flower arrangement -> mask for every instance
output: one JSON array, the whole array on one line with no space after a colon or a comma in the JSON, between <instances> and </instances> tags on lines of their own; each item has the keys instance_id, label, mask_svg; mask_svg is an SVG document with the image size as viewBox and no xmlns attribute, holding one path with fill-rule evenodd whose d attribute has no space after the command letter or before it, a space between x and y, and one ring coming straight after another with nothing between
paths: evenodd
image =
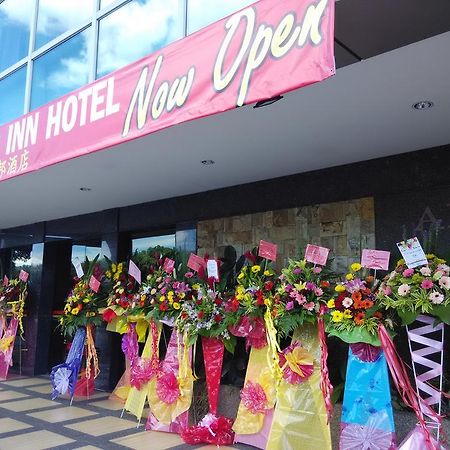
<instances>
[{"instance_id":1,"label":"flower arrangement","mask_svg":"<svg viewBox=\"0 0 450 450\"><path fill-rule=\"evenodd\" d=\"M102 321L102 317L100 311L105 307L105 294L100 291L96 292L90 287L90 281L92 276L100 283L103 278L103 274L97 262L98 256L91 261L86 259L85 264L86 270L82 278L75 278L75 284L66 300L64 309L64 313L59 322L64 334L69 337L73 336L79 327L91 325L98 326Z\"/></svg>"},{"instance_id":2,"label":"flower arrangement","mask_svg":"<svg viewBox=\"0 0 450 450\"><path fill-rule=\"evenodd\" d=\"M335 296L327 302L328 313L327 328L328 335L333 335L338 337L348 343L367 343L376 346L380 345L378 337L378 327L381 320L386 327L392 329L393 325L392 321L381 311L381 306L376 296L376 289L379 282L370 275L364 278L359 274L363 267L358 263L351 264L350 272L345 277L345 281L338 283L335 287Z\"/></svg>"},{"instance_id":3,"label":"flower arrangement","mask_svg":"<svg viewBox=\"0 0 450 450\"><path fill-rule=\"evenodd\" d=\"M26 282L18 278L7 280L6 277L4 281L0 286L0 316L5 317L7 313L10 313L19 320L20 335L23 335L24 331L22 322L24 311L25 301L28 293L27 290L28 287Z\"/></svg>"},{"instance_id":4,"label":"flower arrangement","mask_svg":"<svg viewBox=\"0 0 450 450\"><path fill-rule=\"evenodd\" d=\"M138 295L139 286L135 279L129 275L124 263L113 263L107 259L110 268L106 271L105 276L110 285L110 291L107 300L107 307L103 313L103 319L109 323L118 316L125 316L138 306L144 306L144 300Z\"/></svg>"},{"instance_id":5,"label":"flower arrangement","mask_svg":"<svg viewBox=\"0 0 450 450\"><path fill-rule=\"evenodd\" d=\"M395 270L385 277L378 293L379 300L384 307L395 310L405 325L412 323L420 313L434 316L450 325L450 269L445 260L439 258L433 254L427 254L428 264L421 267L409 268L405 265L405 261L401 258L397 263Z\"/></svg>"},{"instance_id":6,"label":"flower arrangement","mask_svg":"<svg viewBox=\"0 0 450 450\"><path fill-rule=\"evenodd\" d=\"M282 269L282 273L279 278L281 282L276 291L277 295L273 306L276 312L275 324L280 335L286 336L291 332L304 323L315 323L322 307L326 306L325 296L330 295L331 285L322 267L303 260L298 261L290 260L287 268Z\"/></svg>"}]
</instances>

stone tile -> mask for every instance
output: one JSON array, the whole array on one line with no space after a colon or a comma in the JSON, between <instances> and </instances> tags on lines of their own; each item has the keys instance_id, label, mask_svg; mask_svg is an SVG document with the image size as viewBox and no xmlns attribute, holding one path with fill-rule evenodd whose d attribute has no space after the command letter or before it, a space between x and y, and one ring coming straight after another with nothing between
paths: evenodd
<instances>
[{"instance_id":1,"label":"stone tile","mask_svg":"<svg viewBox=\"0 0 450 450\"><path fill-rule=\"evenodd\" d=\"M0 439L0 448L3 449L26 450L44 450L74 442L74 440L52 432L46 431L34 431L36 432L25 433L12 437Z\"/></svg>"},{"instance_id":2,"label":"stone tile","mask_svg":"<svg viewBox=\"0 0 450 450\"><path fill-rule=\"evenodd\" d=\"M4 382L3 384L16 387L25 387L32 386L41 385L49 383L49 381L44 379L36 378L20 378L18 379Z\"/></svg>"},{"instance_id":3,"label":"stone tile","mask_svg":"<svg viewBox=\"0 0 450 450\"><path fill-rule=\"evenodd\" d=\"M31 399L19 400L12 402L4 403L0 404L0 407L8 409L12 411L19 412L49 407L57 407L61 406L60 404L52 401L38 398L29 398Z\"/></svg>"},{"instance_id":4,"label":"stone tile","mask_svg":"<svg viewBox=\"0 0 450 450\"><path fill-rule=\"evenodd\" d=\"M50 383L47 383L47 384L34 387L27 387L27 390L42 394L49 394L49 396L52 392L52 387Z\"/></svg>"},{"instance_id":5,"label":"stone tile","mask_svg":"<svg viewBox=\"0 0 450 450\"><path fill-rule=\"evenodd\" d=\"M217 450L217 446L209 445L207 446L199 447L198 446L196 450ZM225 446L220 446L220 450L234 450L238 448L239 447Z\"/></svg>"},{"instance_id":6,"label":"stone tile","mask_svg":"<svg viewBox=\"0 0 450 450\"><path fill-rule=\"evenodd\" d=\"M111 433L122 431L133 428L136 428L137 422L119 418L120 417L101 417L103 418L92 419L65 426L65 427L94 436L100 436Z\"/></svg>"},{"instance_id":7,"label":"stone tile","mask_svg":"<svg viewBox=\"0 0 450 450\"><path fill-rule=\"evenodd\" d=\"M151 448L161 450L169 449L169 448L180 445L184 443L178 434L152 431L147 431L139 433L133 435L112 440L111 442L130 448L138 450L146 448Z\"/></svg>"},{"instance_id":8,"label":"stone tile","mask_svg":"<svg viewBox=\"0 0 450 450\"><path fill-rule=\"evenodd\" d=\"M106 400L94 402L90 402L90 405L98 407L109 410L115 411L122 410L124 406L124 403L120 401L116 400L111 400Z\"/></svg>"},{"instance_id":9,"label":"stone tile","mask_svg":"<svg viewBox=\"0 0 450 450\"><path fill-rule=\"evenodd\" d=\"M73 450L103 450L98 447L96 447L88 445L89 446L78 447Z\"/></svg>"},{"instance_id":10,"label":"stone tile","mask_svg":"<svg viewBox=\"0 0 450 450\"><path fill-rule=\"evenodd\" d=\"M16 399L28 397L28 395L23 393L20 393L12 391L2 390L4 391L0 392L0 402L10 400L14 400ZM1 403L0 406L1 408Z\"/></svg>"},{"instance_id":11,"label":"stone tile","mask_svg":"<svg viewBox=\"0 0 450 450\"><path fill-rule=\"evenodd\" d=\"M60 422L92 416L97 414L97 413L81 408L73 406L69 407L58 408L34 413L27 414L32 417L52 423Z\"/></svg>"},{"instance_id":12,"label":"stone tile","mask_svg":"<svg viewBox=\"0 0 450 450\"><path fill-rule=\"evenodd\" d=\"M20 421L8 418L4 418L0 419L0 435L4 433L10 432L27 429L27 428L31 428L31 425L21 422Z\"/></svg>"}]
</instances>

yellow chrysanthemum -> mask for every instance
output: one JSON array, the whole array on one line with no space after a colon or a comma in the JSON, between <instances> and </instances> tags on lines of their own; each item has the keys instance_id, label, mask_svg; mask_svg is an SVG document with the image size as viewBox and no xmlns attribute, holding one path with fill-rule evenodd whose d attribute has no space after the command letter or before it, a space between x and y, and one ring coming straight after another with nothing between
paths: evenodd
<instances>
[{"instance_id":1,"label":"yellow chrysanthemum","mask_svg":"<svg viewBox=\"0 0 450 450\"><path fill-rule=\"evenodd\" d=\"M163 294L159 299L160 302L164 302L166 298Z\"/></svg>"},{"instance_id":2,"label":"yellow chrysanthemum","mask_svg":"<svg viewBox=\"0 0 450 450\"><path fill-rule=\"evenodd\" d=\"M342 321L344 317L344 314L341 312L336 310L332 312L332 321L337 323Z\"/></svg>"},{"instance_id":3,"label":"yellow chrysanthemum","mask_svg":"<svg viewBox=\"0 0 450 450\"><path fill-rule=\"evenodd\" d=\"M106 275L107 278L111 278L111 271L107 271L105 275Z\"/></svg>"},{"instance_id":4,"label":"yellow chrysanthemum","mask_svg":"<svg viewBox=\"0 0 450 450\"><path fill-rule=\"evenodd\" d=\"M346 278L348 281L353 280L354 277L353 274L349 273L347 275L346 273Z\"/></svg>"},{"instance_id":5,"label":"yellow chrysanthemum","mask_svg":"<svg viewBox=\"0 0 450 450\"><path fill-rule=\"evenodd\" d=\"M184 292L179 294L178 295L180 299L184 299L186 296L186 295Z\"/></svg>"},{"instance_id":6,"label":"yellow chrysanthemum","mask_svg":"<svg viewBox=\"0 0 450 450\"><path fill-rule=\"evenodd\" d=\"M396 265L397 267L401 266L405 264L405 260L402 258L403 259L399 259Z\"/></svg>"},{"instance_id":7,"label":"yellow chrysanthemum","mask_svg":"<svg viewBox=\"0 0 450 450\"><path fill-rule=\"evenodd\" d=\"M239 281L240 280L243 279L245 275L244 274L243 272L240 272L238 276Z\"/></svg>"},{"instance_id":8,"label":"yellow chrysanthemum","mask_svg":"<svg viewBox=\"0 0 450 450\"><path fill-rule=\"evenodd\" d=\"M86 317L93 317L97 314L95 312L91 311L92 312L87 312L86 315Z\"/></svg>"},{"instance_id":9,"label":"yellow chrysanthemum","mask_svg":"<svg viewBox=\"0 0 450 450\"><path fill-rule=\"evenodd\" d=\"M330 299L327 303L327 307L330 308L330 309L335 307L335 301L334 299Z\"/></svg>"},{"instance_id":10,"label":"yellow chrysanthemum","mask_svg":"<svg viewBox=\"0 0 450 450\"><path fill-rule=\"evenodd\" d=\"M113 263L111 267L112 272L116 273L115 272L117 271L117 267L116 264Z\"/></svg>"},{"instance_id":11,"label":"yellow chrysanthemum","mask_svg":"<svg viewBox=\"0 0 450 450\"><path fill-rule=\"evenodd\" d=\"M200 289L200 285L197 283L192 286L193 290L198 290Z\"/></svg>"},{"instance_id":12,"label":"yellow chrysanthemum","mask_svg":"<svg viewBox=\"0 0 450 450\"><path fill-rule=\"evenodd\" d=\"M346 319L351 319L352 317L351 311L347 309L346 309L343 314L343 318Z\"/></svg>"},{"instance_id":13,"label":"yellow chrysanthemum","mask_svg":"<svg viewBox=\"0 0 450 450\"><path fill-rule=\"evenodd\" d=\"M351 267L351 271L353 272L357 272L357 271L361 270L362 267L360 263L354 263L349 267Z\"/></svg>"},{"instance_id":14,"label":"yellow chrysanthemum","mask_svg":"<svg viewBox=\"0 0 450 450\"><path fill-rule=\"evenodd\" d=\"M175 310L179 310L181 307L181 306L179 302L174 302L173 305L172 305Z\"/></svg>"},{"instance_id":15,"label":"yellow chrysanthemum","mask_svg":"<svg viewBox=\"0 0 450 450\"><path fill-rule=\"evenodd\" d=\"M79 311L78 307L74 308L71 310L71 312L73 315L78 315L78 314L80 310Z\"/></svg>"},{"instance_id":16,"label":"yellow chrysanthemum","mask_svg":"<svg viewBox=\"0 0 450 450\"><path fill-rule=\"evenodd\" d=\"M251 269L253 273L258 273L261 269L262 268L258 265L253 265Z\"/></svg>"},{"instance_id":17,"label":"yellow chrysanthemum","mask_svg":"<svg viewBox=\"0 0 450 450\"><path fill-rule=\"evenodd\" d=\"M264 272L264 276L271 276L272 274L272 272L268 270L265 270Z\"/></svg>"},{"instance_id":18,"label":"yellow chrysanthemum","mask_svg":"<svg viewBox=\"0 0 450 450\"><path fill-rule=\"evenodd\" d=\"M335 291L339 293L339 292L343 292L345 291L345 287L341 284L338 284L337 286L336 284Z\"/></svg>"}]
</instances>

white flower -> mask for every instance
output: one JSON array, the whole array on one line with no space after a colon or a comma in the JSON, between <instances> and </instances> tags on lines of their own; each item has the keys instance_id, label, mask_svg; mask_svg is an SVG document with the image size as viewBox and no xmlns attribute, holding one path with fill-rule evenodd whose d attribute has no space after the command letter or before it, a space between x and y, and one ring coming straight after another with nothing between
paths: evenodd
<instances>
[{"instance_id":1,"label":"white flower","mask_svg":"<svg viewBox=\"0 0 450 450\"><path fill-rule=\"evenodd\" d=\"M438 264L437 270L443 271L444 272L448 275L450 272L450 266L449 266L446 264L440 264L439 266Z\"/></svg>"},{"instance_id":2,"label":"white flower","mask_svg":"<svg viewBox=\"0 0 450 450\"><path fill-rule=\"evenodd\" d=\"M351 298L347 297L345 297L342 303L342 305L346 308L350 308L353 303L353 300Z\"/></svg>"},{"instance_id":3,"label":"white flower","mask_svg":"<svg viewBox=\"0 0 450 450\"><path fill-rule=\"evenodd\" d=\"M423 276L430 276L432 273L431 269L427 266L425 266L421 268L420 271Z\"/></svg>"},{"instance_id":4,"label":"white flower","mask_svg":"<svg viewBox=\"0 0 450 450\"><path fill-rule=\"evenodd\" d=\"M448 290L450 289L450 277L446 276L442 276L439 281L439 285L440 287L445 289Z\"/></svg>"},{"instance_id":5,"label":"white flower","mask_svg":"<svg viewBox=\"0 0 450 450\"><path fill-rule=\"evenodd\" d=\"M393 280L397 275L397 272L396 271L392 271L389 275L389 281Z\"/></svg>"},{"instance_id":6,"label":"white flower","mask_svg":"<svg viewBox=\"0 0 450 450\"><path fill-rule=\"evenodd\" d=\"M436 291L433 291L429 296L429 298L433 304L440 304L443 302L444 298L443 294L440 293Z\"/></svg>"},{"instance_id":7,"label":"white flower","mask_svg":"<svg viewBox=\"0 0 450 450\"><path fill-rule=\"evenodd\" d=\"M398 295L403 296L407 296L410 291L410 286L406 284L403 284L399 286L398 291Z\"/></svg>"}]
</instances>

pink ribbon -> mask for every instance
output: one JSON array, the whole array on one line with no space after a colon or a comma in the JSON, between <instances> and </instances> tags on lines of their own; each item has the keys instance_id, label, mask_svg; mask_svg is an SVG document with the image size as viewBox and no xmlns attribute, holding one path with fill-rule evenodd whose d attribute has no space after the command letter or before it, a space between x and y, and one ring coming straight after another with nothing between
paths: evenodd
<instances>
[{"instance_id":1,"label":"pink ribbon","mask_svg":"<svg viewBox=\"0 0 450 450\"><path fill-rule=\"evenodd\" d=\"M328 356L328 350L326 338L324 322L322 317L318 317L318 328L321 353L320 365L321 369L321 376L320 385L324 400L327 413L327 424L331 423L330 422L333 411L333 407L331 399L331 396L333 392L333 387L331 383L329 378L329 374L327 362Z\"/></svg>"},{"instance_id":2,"label":"pink ribbon","mask_svg":"<svg viewBox=\"0 0 450 450\"><path fill-rule=\"evenodd\" d=\"M4 329L4 333L1 339L7 339L12 337L13 339L11 344L5 352L0 351L0 379L6 379L9 371L9 367L12 366L13 351L14 345L14 340L16 336L19 322L17 318L13 317L10 321L8 326Z\"/></svg>"},{"instance_id":3,"label":"pink ribbon","mask_svg":"<svg viewBox=\"0 0 450 450\"><path fill-rule=\"evenodd\" d=\"M267 397L262 386L258 383L253 383L250 381L248 381L241 391L240 396L243 403L248 410L253 414L259 414L263 413L265 414L268 410L268 404Z\"/></svg>"},{"instance_id":4,"label":"pink ribbon","mask_svg":"<svg viewBox=\"0 0 450 450\"><path fill-rule=\"evenodd\" d=\"M443 351L443 331L444 327L443 323L438 324L435 328L434 324L435 318L419 315L416 320L427 325L412 329L408 328L408 337L410 341L423 346L422 348L415 350L411 349L411 355L413 364L419 364L430 369L419 375L416 375L416 385L419 392L421 409L424 414L432 420L436 421L435 415L430 415L430 410L432 405L439 405L442 399L441 392L433 387L428 382L434 378L442 376L442 368L441 364L432 360L427 357ZM442 339L438 341L424 335L440 331ZM425 393L429 398L424 399L420 393L421 392Z\"/></svg>"},{"instance_id":5,"label":"pink ribbon","mask_svg":"<svg viewBox=\"0 0 450 450\"><path fill-rule=\"evenodd\" d=\"M421 402L420 398L412 386L407 373L405 365L398 355L393 342L389 334L383 325L380 323L378 330L379 337L393 381L404 403L414 411L425 436L426 446L428 450L437 450L432 440L428 429L425 422L421 406ZM441 419L430 407L428 413L436 422L440 423Z\"/></svg>"}]
</instances>

